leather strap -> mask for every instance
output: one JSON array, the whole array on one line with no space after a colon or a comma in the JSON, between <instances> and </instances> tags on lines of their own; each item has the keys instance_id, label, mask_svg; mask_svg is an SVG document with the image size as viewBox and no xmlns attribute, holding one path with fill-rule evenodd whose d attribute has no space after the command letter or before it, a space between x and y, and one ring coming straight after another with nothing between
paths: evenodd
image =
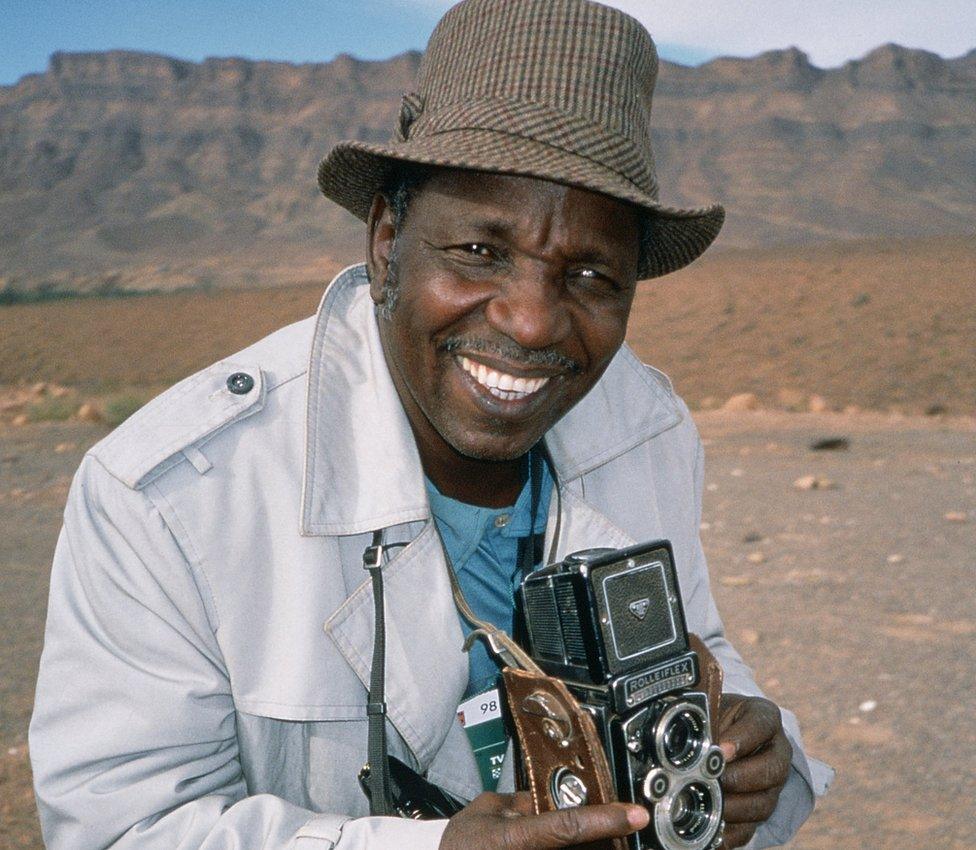
<instances>
[{"instance_id":1,"label":"leather strap","mask_svg":"<svg viewBox=\"0 0 976 850\"><path fill-rule=\"evenodd\" d=\"M616 797L608 763L593 719L583 710L562 681L544 674L507 668L502 671L506 701L515 729L521 761L520 787L531 792L534 811L540 813L556 810L560 807L552 785L569 772L585 786L585 804L599 804L616 801ZM587 844L587 850L627 850L626 840L619 838Z\"/></svg>"},{"instance_id":2,"label":"leather strap","mask_svg":"<svg viewBox=\"0 0 976 850\"><path fill-rule=\"evenodd\" d=\"M695 633L689 633L689 641L691 649L699 656L699 679L697 688L705 693L708 701L710 722L713 740L718 741L719 712L721 707L721 698L724 674L720 664L701 639Z\"/></svg>"},{"instance_id":3,"label":"leather strap","mask_svg":"<svg viewBox=\"0 0 976 850\"><path fill-rule=\"evenodd\" d=\"M469 651L477 639L483 638L490 652L504 666L533 671L543 676L541 669L510 635L493 624L478 618L465 599L454 570L452 561L442 537L438 534L441 544L454 599L457 609L473 629L466 638L463 645L464 651ZM537 545L535 527L541 494L543 465L545 461L541 445L530 450L528 459L531 514L531 526L528 541L521 547L516 567L523 577L534 568Z\"/></svg>"},{"instance_id":4,"label":"leather strap","mask_svg":"<svg viewBox=\"0 0 976 850\"><path fill-rule=\"evenodd\" d=\"M459 584L449 555L441 539L450 584L457 609L473 628L465 640L462 648L468 652L476 639L484 638L489 649L505 666L529 671L544 675L539 667L525 651L503 630L489 622L479 619L467 603Z\"/></svg>"}]
</instances>

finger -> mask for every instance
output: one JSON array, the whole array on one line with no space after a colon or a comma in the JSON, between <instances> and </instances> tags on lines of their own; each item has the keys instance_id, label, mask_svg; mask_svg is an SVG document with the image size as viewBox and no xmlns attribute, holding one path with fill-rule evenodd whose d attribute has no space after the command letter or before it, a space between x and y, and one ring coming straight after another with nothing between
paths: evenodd
<instances>
[{"instance_id":1,"label":"finger","mask_svg":"<svg viewBox=\"0 0 976 850\"><path fill-rule=\"evenodd\" d=\"M777 707L768 700L754 698L745 703L734 719L720 734L720 743L728 762L749 755L767 744L782 728L781 716Z\"/></svg>"},{"instance_id":2,"label":"finger","mask_svg":"<svg viewBox=\"0 0 976 850\"><path fill-rule=\"evenodd\" d=\"M473 814L490 815L503 813L509 810L518 811L516 798L519 794L502 794L491 792L482 792L464 808Z\"/></svg>"},{"instance_id":3,"label":"finger","mask_svg":"<svg viewBox=\"0 0 976 850\"><path fill-rule=\"evenodd\" d=\"M746 794L737 794L725 795L723 801L723 816L727 824L750 823L763 823L771 817L776 807L782 789L778 787L761 792Z\"/></svg>"},{"instance_id":4,"label":"finger","mask_svg":"<svg viewBox=\"0 0 976 850\"><path fill-rule=\"evenodd\" d=\"M746 844L752 837L759 825L757 822L750 824L734 824L726 827L724 831L721 847L725 850L725 848L731 848L740 847Z\"/></svg>"},{"instance_id":5,"label":"finger","mask_svg":"<svg viewBox=\"0 0 976 850\"><path fill-rule=\"evenodd\" d=\"M523 816L530 816L535 815L534 801L531 792L525 791L519 791L511 794L494 794L493 796L502 800L503 804L501 808L495 807L493 811L503 813L510 811L512 815Z\"/></svg>"},{"instance_id":6,"label":"finger","mask_svg":"<svg viewBox=\"0 0 976 850\"><path fill-rule=\"evenodd\" d=\"M649 814L643 807L618 803L582 806L525 817L513 819L507 827L505 846L517 850L567 847L614 837L622 837L646 826L649 821Z\"/></svg>"},{"instance_id":7,"label":"finger","mask_svg":"<svg viewBox=\"0 0 976 850\"><path fill-rule=\"evenodd\" d=\"M525 791L521 791L507 796L511 797L510 808L519 815L532 815L535 813L533 800L531 792Z\"/></svg>"},{"instance_id":8,"label":"finger","mask_svg":"<svg viewBox=\"0 0 976 850\"><path fill-rule=\"evenodd\" d=\"M759 792L775 787L781 787L788 778L793 747L781 732L763 750L727 764L720 781L724 790L732 794L738 793Z\"/></svg>"}]
</instances>

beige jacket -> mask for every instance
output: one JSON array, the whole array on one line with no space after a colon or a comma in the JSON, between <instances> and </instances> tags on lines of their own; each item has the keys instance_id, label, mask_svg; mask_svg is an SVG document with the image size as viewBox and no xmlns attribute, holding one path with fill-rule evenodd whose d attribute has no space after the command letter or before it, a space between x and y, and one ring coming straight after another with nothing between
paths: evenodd
<instances>
[{"instance_id":1,"label":"beige jacket","mask_svg":"<svg viewBox=\"0 0 976 850\"><path fill-rule=\"evenodd\" d=\"M49 616L29 742L44 835L51 850L146 850L435 848L445 823L371 818L356 776L366 757L366 694L373 636L373 600L361 556L374 528L387 528L388 540L409 540L385 568L390 750L454 795L468 800L480 792L477 767L455 712L468 675L461 632L429 508L416 446L383 358L363 269L347 269L329 287L316 317L285 328L239 354L187 379L150 403L90 451L73 482L53 568ZM673 544L690 630L702 635L725 667L727 689L758 695L752 675L723 635L698 537L702 484L702 448L691 419L665 378L622 349L594 389L545 438L559 484L551 504L547 551L557 558L578 549L667 537ZM795 746L794 770L773 819L760 830L754 846L784 841L799 827L829 779L829 770L804 756L795 719L787 711L784 721ZM239 395L228 390L227 378L235 372L253 377L253 388Z\"/></svg>"}]
</instances>

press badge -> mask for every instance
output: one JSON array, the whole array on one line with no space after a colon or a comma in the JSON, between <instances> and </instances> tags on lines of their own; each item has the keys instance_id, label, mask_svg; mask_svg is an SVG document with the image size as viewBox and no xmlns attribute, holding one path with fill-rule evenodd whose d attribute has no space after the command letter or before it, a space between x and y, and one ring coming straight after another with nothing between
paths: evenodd
<instances>
[{"instance_id":1,"label":"press badge","mask_svg":"<svg viewBox=\"0 0 976 850\"><path fill-rule=\"evenodd\" d=\"M493 688L463 702L458 709L458 717L469 739L475 756L484 790L495 791L499 780L508 743L501 712L501 703L498 688Z\"/></svg>"}]
</instances>

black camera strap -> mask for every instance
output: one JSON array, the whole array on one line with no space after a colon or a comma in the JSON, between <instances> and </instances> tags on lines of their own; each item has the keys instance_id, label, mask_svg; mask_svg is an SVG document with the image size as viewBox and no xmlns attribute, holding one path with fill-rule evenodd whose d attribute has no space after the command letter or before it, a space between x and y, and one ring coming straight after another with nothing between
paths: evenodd
<instances>
[{"instance_id":1,"label":"black camera strap","mask_svg":"<svg viewBox=\"0 0 976 850\"><path fill-rule=\"evenodd\" d=\"M371 816L396 815L391 792L391 772L387 747L386 724L387 708L385 698L385 617L382 572L385 549L406 543L383 545L383 530L376 530L371 544L363 553L363 567L370 575L374 601L374 640L369 689L366 706L368 723L367 762L364 780L369 792ZM466 601L456 576L452 561L441 536L437 531L441 545L456 607L473 628L462 646L468 652L476 639L483 638L493 656L506 666L544 675L532 658L503 630L477 617ZM535 529L542 487L542 465L545 461L541 448L535 448L529 454L529 468L531 511L531 527L529 537L523 540L517 559L519 572L523 576L532 570L541 556L542 541Z\"/></svg>"},{"instance_id":2,"label":"black camera strap","mask_svg":"<svg viewBox=\"0 0 976 850\"><path fill-rule=\"evenodd\" d=\"M370 574L374 600L375 628L369 690L366 707L368 724L367 759L367 773L365 780L369 791L370 813L376 817L395 814L391 797L390 767L388 759L386 729L385 672L385 619L382 574L384 550L382 529L373 533L372 544L364 551L363 566Z\"/></svg>"},{"instance_id":3,"label":"black camera strap","mask_svg":"<svg viewBox=\"0 0 976 850\"><path fill-rule=\"evenodd\" d=\"M529 454L530 518L531 527L527 537L520 538L518 552L517 565L520 577L523 578L534 569L537 563L542 559L543 553L544 535L540 535L536 531L541 495L543 471L545 460L541 445L532 449Z\"/></svg>"}]
</instances>

